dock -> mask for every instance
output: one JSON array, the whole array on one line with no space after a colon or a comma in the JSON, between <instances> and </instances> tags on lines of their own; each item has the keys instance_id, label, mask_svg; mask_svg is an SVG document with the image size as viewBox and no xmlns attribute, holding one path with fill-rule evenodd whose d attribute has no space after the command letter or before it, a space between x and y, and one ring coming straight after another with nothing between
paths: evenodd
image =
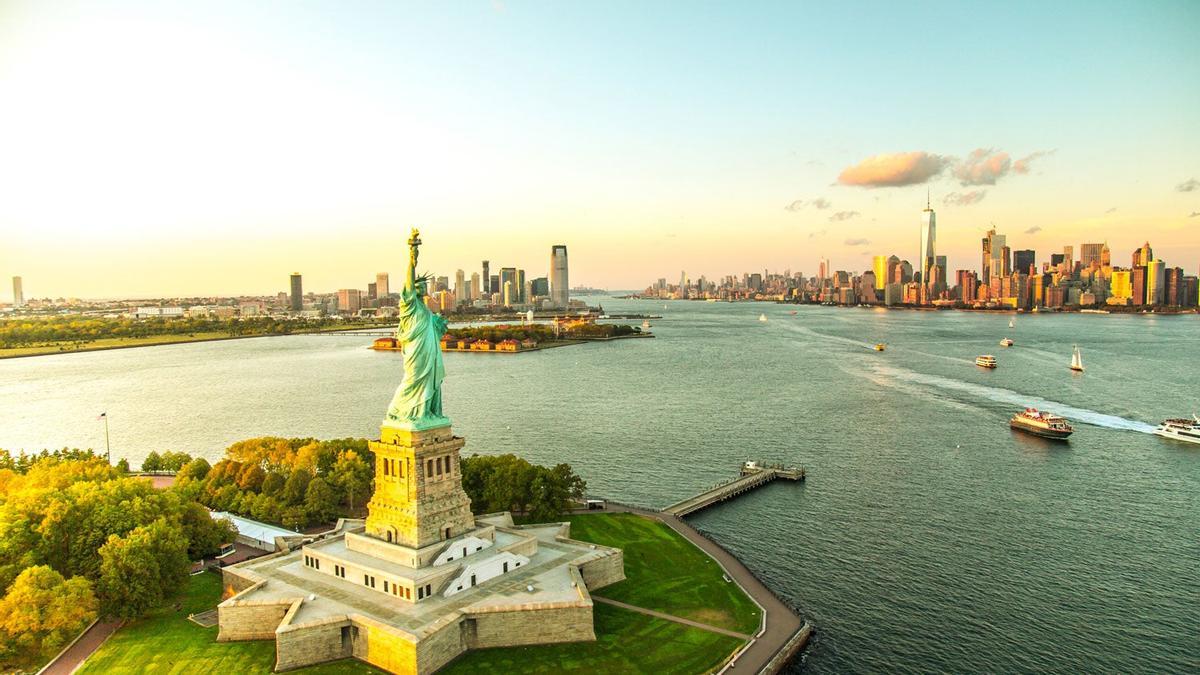
<instances>
[{"instance_id":1,"label":"dock","mask_svg":"<svg viewBox=\"0 0 1200 675\"><path fill-rule=\"evenodd\" d=\"M699 494L681 501L665 508L663 512L679 517L691 514L755 489L778 479L797 481L805 481L805 470L800 467L785 467L781 465L761 465L757 462L749 461L743 464L739 477L717 485Z\"/></svg>"}]
</instances>

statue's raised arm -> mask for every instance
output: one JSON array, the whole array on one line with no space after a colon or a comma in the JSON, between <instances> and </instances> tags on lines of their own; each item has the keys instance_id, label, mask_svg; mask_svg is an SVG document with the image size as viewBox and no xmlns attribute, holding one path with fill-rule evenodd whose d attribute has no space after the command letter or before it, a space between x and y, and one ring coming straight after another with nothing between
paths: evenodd
<instances>
[{"instance_id":1,"label":"statue's raised arm","mask_svg":"<svg viewBox=\"0 0 1200 675\"><path fill-rule=\"evenodd\" d=\"M416 288L417 276L417 266L419 254L419 247L422 242L419 237L419 230L414 227L408 240L409 251L410 255L405 283L408 290L412 290Z\"/></svg>"}]
</instances>

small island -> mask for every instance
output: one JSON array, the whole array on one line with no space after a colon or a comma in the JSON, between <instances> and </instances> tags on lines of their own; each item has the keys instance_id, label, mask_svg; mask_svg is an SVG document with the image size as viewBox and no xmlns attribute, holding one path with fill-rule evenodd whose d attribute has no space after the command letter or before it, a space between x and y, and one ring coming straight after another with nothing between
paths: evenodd
<instances>
[{"instance_id":1,"label":"small island","mask_svg":"<svg viewBox=\"0 0 1200 675\"><path fill-rule=\"evenodd\" d=\"M497 353L517 353L590 342L632 338L650 338L654 335L631 325L601 324L587 317L556 319L547 324L511 325L507 324L473 327L450 328L440 339L440 347L443 352ZM402 342L393 336L375 339L370 348L380 351L402 351Z\"/></svg>"}]
</instances>

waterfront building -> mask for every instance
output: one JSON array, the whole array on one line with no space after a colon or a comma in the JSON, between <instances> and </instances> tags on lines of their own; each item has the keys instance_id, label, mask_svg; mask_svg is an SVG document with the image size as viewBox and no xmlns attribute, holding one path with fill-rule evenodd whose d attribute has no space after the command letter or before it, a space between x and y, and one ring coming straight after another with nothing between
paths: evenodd
<instances>
[{"instance_id":1,"label":"waterfront building","mask_svg":"<svg viewBox=\"0 0 1200 675\"><path fill-rule=\"evenodd\" d=\"M303 309L303 303L302 280L301 274L297 272L290 275L290 310L297 313Z\"/></svg>"},{"instance_id":2,"label":"waterfront building","mask_svg":"<svg viewBox=\"0 0 1200 675\"><path fill-rule=\"evenodd\" d=\"M569 305L569 289L568 256L566 244L552 245L550 265L549 287L552 304L557 308L566 309Z\"/></svg>"},{"instance_id":3,"label":"waterfront building","mask_svg":"<svg viewBox=\"0 0 1200 675\"><path fill-rule=\"evenodd\" d=\"M903 284L896 282L889 282L885 287L885 297L884 301L886 305L891 306L899 304L903 301Z\"/></svg>"},{"instance_id":4,"label":"waterfront building","mask_svg":"<svg viewBox=\"0 0 1200 675\"><path fill-rule=\"evenodd\" d=\"M337 296L337 309L339 313L356 313L362 308L362 292L358 289L339 289Z\"/></svg>"},{"instance_id":5,"label":"waterfront building","mask_svg":"<svg viewBox=\"0 0 1200 675\"><path fill-rule=\"evenodd\" d=\"M18 308L24 306L25 302L23 287L23 280L21 276L12 276L13 298L13 307Z\"/></svg>"},{"instance_id":6,"label":"waterfront building","mask_svg":"<svg viewBox=\"0 0 1200 675\"><path fill-rule=\"evenodd\" d=\"M1133 289L1131 281L1131 272L1127 270L1113 269L1110 284L1110 304L1117 304L1121 305L1128 304L1132 301L1133 295Z\"/></svg>"},{"instance_id":7,"label":"waterfront building","mask_svg":"<svg viewBox=\"0 0 1200 675\"><path fill-rule=\"evenodd\" d=\"M1132 305L1142 305L1146 304L1147 298L1147 266L1136 266L1131 271Z\"/></svg>"},{"instance_id":8,"label":"waterfront building","mask_svg":"<svg viewBox=\"0 0 1200 675\"><path fill-rule=\"evenodd\" d=\"M1153 305L1160 305L1165 304L1166 281L1165 276L1165 264L1160 260L1155 259L1150 261L1146 268L1146 304Z\"/></svg>"},{"instance_id":9,"label":"waterfront building","mask_svg":"<svg viewBox=\"0 0 1200 675\"><path fill-rule=\"evenodd\" d=\"M1181 299L1181 291L1183 283L1183 269L1179 267L1175 267L1166 269L1166 278L1164 303L1170 306L1178 306L1182 304Z\"/></svg>"},{"instance_id":10,"label":"waterfront building","mask_svg":"<svg viewBox=\"0 0 1200 675\"><path fill-rule=\"evenodd\" d=\"M883 289L889 277L889 266L887 257L880 255L873 256L873 274L875 282L875 290L883 290Z\"/></svg>"},{"instance_id":11,"label":"waterfront building","mask_svg":"<svg viewBox=\"0 0 1200 675\"><path fill-rule=\"evenodd\" d=\"M928 290L925 298L928 298L936 284L936 280L930 277L930 268L937 264L936 255L936 215L929 203L929 199L927 194L927 207L922 211L921 228L921 247L918 262L920 266L921 284Z\"/></svg>"},{"instance_id":12,"label":"waterfront building","mask_svg":"<svg viewBox=\"0 0 1200 675\"><path fill-rule=\"evenodd\" d=\"M876 279L873 271L866 271L859 278L858 302L864 304L874 304L878 302L878 298L876 292Z\"/></svg>"}]
</instances>

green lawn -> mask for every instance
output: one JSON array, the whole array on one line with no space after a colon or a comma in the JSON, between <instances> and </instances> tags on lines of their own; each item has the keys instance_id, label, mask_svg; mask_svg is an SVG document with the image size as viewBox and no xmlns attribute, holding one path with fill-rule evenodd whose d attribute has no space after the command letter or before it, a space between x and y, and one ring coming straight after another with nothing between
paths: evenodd
<instances>
[{"instance_id":1,"label":"green lawn","mask_svg":"<svg viewBox=\"0 0 1200 675\"><path fill-rule=\"evenodd\" d=\"M596 604L593 609L597 642L477 650L468 652L440 672L457 675L481 673L706 673L713 670L743 644L741 640L663 620L603 604Z\"/></svg>"},{"instance_id":2,"label":"green lawn","mask_svg":"<svg viewBox=\"0 0 1200 675\"><path fill-rule=\"evenodd\" d=\"M724 581L722 569L710 557L665 524L632 514L585 514L569 516L572 538L623 549L626 580L596 591L597 595L747 634L755 634L760 626L761 609L735 584Z\"/></svg>"},{"instance_id":3,"label":"green lawn","mask_svg":"<svg viewBox=\"0 0 1200 675\"><path fill-rule=\"evenodd\" d=\"M716 563L664 524L629 514L589 514L570 517L573 538L623 548L627 580L600 590L598 595L752 635L759 627L759 609L735 584L725 582ZM596 642L492 649L469 652L452 663L445 672L600 673L704 673L715 669L743 643L738 639L598 603L594 607ZM83 675L111 673L219 673L233 675L272 672L275 646L273 641L216 643L217 628L204 629L186 619L189 613L213 609L221 597L221 576L208 573L191 577L184 593L168 606L120 629L80 668ZM295 671L307 675L382 672L355 659Z\"/></svg>"},{"instance_id":4,"label":"green lawn","mask_svg":"<svg viewBox=\"0 0 1200 675\"><path fill-rule=\"evenodd\" d=\"M123 627L108 640L77 672L83 675L113 673L221 673L232 675L272 672L275 658L274 641L231 642L216 643L217 628L203 628L187 619L188 614L212 609L219 602L222 588L220 574L210 572L191 577L184 593L168 606ZM306 675L332 675L346 673L379 673L383 672L357 660L347 660L339 662L297 670Z\"/></svg>"}]
</instances>

